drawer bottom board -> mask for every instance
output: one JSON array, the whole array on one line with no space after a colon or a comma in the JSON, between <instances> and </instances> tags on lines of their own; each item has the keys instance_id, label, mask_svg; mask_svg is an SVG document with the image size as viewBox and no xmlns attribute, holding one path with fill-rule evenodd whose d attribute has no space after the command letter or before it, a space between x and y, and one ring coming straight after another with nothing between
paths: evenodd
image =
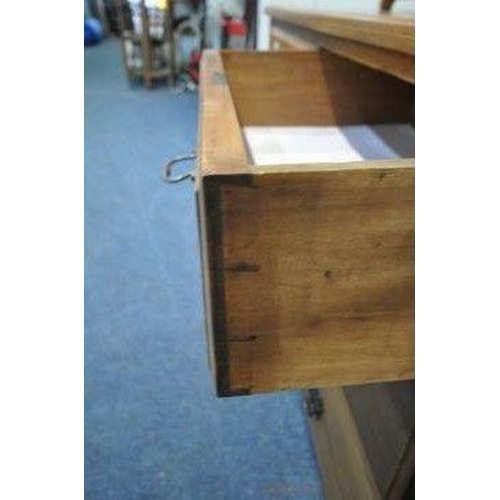
<instances>
[{"instance_id":1,"label":"drawer bottom board","mask_svg":"<svg viewBox=\"0 0 500 500\"><path fill-rule=\"evenodd\" d=\"M321 163L337 163L368 160L386 160L398 158L410 158L414 156L414 144L415 140L413 127L408 124L385 124L381 125L325 126L251 126L243 128L245 137L254 165L262 166L271 165Z\"/></svg>"}]
</instances>

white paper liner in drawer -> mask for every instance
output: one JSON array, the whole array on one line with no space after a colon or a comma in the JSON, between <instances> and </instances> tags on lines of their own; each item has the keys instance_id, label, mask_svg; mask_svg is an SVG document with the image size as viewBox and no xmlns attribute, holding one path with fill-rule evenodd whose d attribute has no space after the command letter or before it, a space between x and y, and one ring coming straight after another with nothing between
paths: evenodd
<instances>
[{"instance_id":1,"label":"white paper liner in drawer","mask_svg":"<svg viewBox=\"0 0 500 500\"><path fill-rule=\"evenodd\" d=\"M244 127L244 135L254 164L259 166L272 165L318 163L337 163L366 160L389 159L414 156L414 128L408 124L385 124L372 126L360 125L339 127L331 126L308 126L304 127L286 126Z\"/></svg>"}]
</instances>

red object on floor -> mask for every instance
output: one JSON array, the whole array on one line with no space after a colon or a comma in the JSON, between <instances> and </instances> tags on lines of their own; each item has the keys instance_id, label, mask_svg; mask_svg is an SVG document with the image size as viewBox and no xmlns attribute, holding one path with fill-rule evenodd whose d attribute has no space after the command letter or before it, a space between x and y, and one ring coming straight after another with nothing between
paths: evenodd
<instances>
[{"instance_id":1,"label":"red object on floor","mask_svg":"<svg viewBox=\"0 0 500 500\"><path fill-rule=\"evenodd\" d=\"M224 26L226 30L228 36L246 36L247 32L247 27L244 21L237 19L229 18L224 21Z\"/></svg>"},{"instance_id":2,"label":"red object on floor","mask_svg":"<svg viewBox=\"0 0 500 500\"><path fill-rule=\"evenodd\" d=\"M201 57L201 52L199 51L193 51L191 54L190 62L186 69L186 71L194 82L197 83L199 82L199 64Z\"/></svg>"}]
</instances>

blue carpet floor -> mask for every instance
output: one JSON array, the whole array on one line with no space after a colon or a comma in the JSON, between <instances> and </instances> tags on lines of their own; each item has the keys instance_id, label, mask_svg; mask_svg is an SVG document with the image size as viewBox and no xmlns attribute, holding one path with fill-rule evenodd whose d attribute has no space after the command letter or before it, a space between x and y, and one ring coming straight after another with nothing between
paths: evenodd
<instances>
[{"instance_id":1,"label":"blue carpet floor","mask_svg":"<svg viewBox=\"0 0 500 500\"><path fill-rule=\"evenodd\" d=\"M192 150L196 144L197 94L180 94L162 87L150 91L129 87L123 73L118 42L110 40L98 46L85 49L85 499L320 499L321 489L299 393L216 399L209 371L204 334L198 244L194 197L191 182L168 187L160 181L160 167L166 158Z\"/></svg>"}]
</instances>

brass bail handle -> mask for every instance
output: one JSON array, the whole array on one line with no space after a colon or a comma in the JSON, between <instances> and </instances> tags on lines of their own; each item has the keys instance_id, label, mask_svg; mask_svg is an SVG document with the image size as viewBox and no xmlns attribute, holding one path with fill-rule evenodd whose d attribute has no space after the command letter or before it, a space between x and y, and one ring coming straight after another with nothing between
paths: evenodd
<instances>
[{"instance_id":1,"label":"brass bail handle","mask_svg":"<svg viewBox=\"0 0 500 500\"><path fill-rule=\"evenodd\" d=\"M194 177L193 170L183 174L173 175L174 165L184 162L189 161L194 161L197 157L196 153L189 153L191 154L181 155L176 157L166 163L163 168L162 175L165 182L170 183L178 183L190 178L194 181Z\"/></svg>"}]
</instances>

